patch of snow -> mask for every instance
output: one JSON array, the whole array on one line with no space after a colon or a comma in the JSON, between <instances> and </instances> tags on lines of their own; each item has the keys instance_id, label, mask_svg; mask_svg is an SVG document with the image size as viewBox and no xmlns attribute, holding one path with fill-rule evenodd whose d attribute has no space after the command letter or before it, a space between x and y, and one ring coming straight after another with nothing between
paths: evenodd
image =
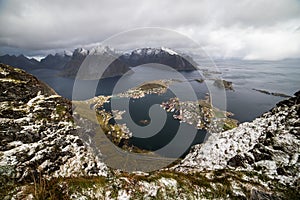
<instances>
[{"instance_id":1,"label":"patch of snow","mask_svg":"<svg viewBox=\"0 0 300 200\"><path fill-rule=\"evenodd\" d=\"M142 54L142 49L137 49L136 52L138 54Z\"/></svg>"},{"instance_id":2,"label":"patch of snow","mask_svg":"<svg viewBox=\"0 0 300 200\"><path fill-rule=\"evenodd\" d=\"M88 50L81 48L78 49L78 53L80 53L82 55L87 55L88 54Z\"/></svg>"},{"instance_id":3,"label":"patch of snow","mask_svg":"<svg viewBox=\"0 0 300 200\"><path fill-rule=\"evenodd\" d=\"M0 73L5 76L6 76L11 73L1 70Z\"/></svg>"},{"instance_id":4,"label":"patch of snow","mask_svg":"<svg viewBox=\"0 0 300 200\"><path fill-rule=\"evenodd\" d=\"M130 195L125 191L127 190L120 190L118 191L118 195L117 199L120 200L129 200L130 199Z\"/></svg>"},{"instance_id":5,"label":"patch of snow","mask_svg":"<svg viewBox=\"0 0 300 200\"><path fill-rule=\"evenodd\" d=\"M178 53L170 49L165 47L161 47L162 50L169 53L171 55L178 55Z\"/></svg>"},{"instance_id":6,"label":"patch of snow","mask_svg":"<svg viewBox=\"0 0 300 200\"><path fill-rule=\"evenodd\" d=\"M111 48L107 46L99 46L101 45L97 46L93 48L89 51L89 55L99 55L108 54L112 54L112 56L115 52L114 49Z\"/></svg>"},{"instance_id":7,"label":"patch of snow","mask_svg":"<svg viewBox=\"0 0 300 200\"><path fill-rule=\"evenodd\" d=\"M7 82L20 83L27 83L24 81L18 80L10 78L0 78L0 82Z\"/></svg>"},{"instance_id":8,"label":"patch of snow","mask_svg":"<svg viewBox=\"0 0 300 200\"><path fill-rule=\"evenodd\" d=\"M41 95L41 91L39 91L36 97L35 97L28 101L27 105L30 106L32 106L34 102L38 101L38 100L42 101L40 100L44 100L44 95Z\"/></svg>"},{"instance_id":9,"label":"patch of snow","mask_svg":"<svg viewBox=\"0 0 300 200\"><path fill-rule=\"evenodd\" d=\"M140 180L139 185L141 189L141 191L146 193L144 197L147 197L145 196L150 197L148 196L152 197L156 197L158 192L158 189L161 187L157 186L154 182L149 183L145 181L141 181Z\"/></svg>"},{"instance_id":10,"label":"patch of snow","mask_svg":"<svg viewBox=\"0 0 300 200\"><path fill-rule=\"evenodd\" d=\"M147 55L151 55L153 51L150 47L149 49L147 49L146 53Z\"/></svg>"},{"instance_id":11,"label":"patch of snow","mask_svg":"<svg viewBox=\"0 0 300 200\"><path fill-rule=\"evenodd\" d=\"M159 179L159 182L166 186L166 187L170 187L168 188L173 187L175 188L177 185L177 181L171 178L166 178L162 177L164 178Z\"/></svg>"}]
</instances>

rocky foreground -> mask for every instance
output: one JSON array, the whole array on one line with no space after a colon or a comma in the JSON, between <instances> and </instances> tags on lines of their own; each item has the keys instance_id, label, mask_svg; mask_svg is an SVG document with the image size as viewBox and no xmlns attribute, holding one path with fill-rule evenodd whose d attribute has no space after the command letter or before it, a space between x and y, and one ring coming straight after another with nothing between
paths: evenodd
<instances>
[{"instance_id":1,"label":"rocky foreground","mask_svg":"<svg viewBox=\"0 0 300 200\"><path fill-rule=\"evenodd\" d=\"M300 145L300 104L300 92L297 92L294 97L288 99L280 102L270 111L257 118L252 122L240 124L237 128L211 136L205 143L194 146L190 153L177 165L172 168L178 171L184 172L193 171L198 171L225 169L245 170L251 172L257 172L265 175L272 179L276 180L284 185L299 187L300 179L300 159L299 155Z\"/></svg>"},{"instance_id":2,"label":"rocky foreground","mask_svg":"<svg viewBox=\"0 0 300 200\"><path fill-rule=\"evenodd\" d=\"M138 172L132 173L123 172L107 167L100 154L95 155L93 151L76 135L92 131L83 129L73 121L71 102L57 95L52 89L24 71L0 64L0 198L9 199L173 199L299 199L300 170L300 145L299 138L300 134L299 105L300 91L293 97L279 103L271 110L252 122L240 124L237 128L211 136L206 143L195 146L187 156L177 164L161 170L149 173Z\"/></svg>"}]
</instances>

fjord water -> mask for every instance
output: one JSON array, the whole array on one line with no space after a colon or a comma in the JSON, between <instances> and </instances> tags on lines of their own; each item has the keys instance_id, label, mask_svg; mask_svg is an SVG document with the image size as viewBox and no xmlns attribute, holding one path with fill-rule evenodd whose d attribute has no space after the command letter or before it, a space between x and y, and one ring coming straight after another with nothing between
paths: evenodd
<instances>
[{"instance_id":1,"label":"fjord water","mask_svg":"<svg viewBox=\"0 0 300 200\"><path fill-rule=\"evenodd\" d=\"M250 121L274 107L276 103L284 99L283 97L273 96L261 93L252 89L259 89L286 94L291 96L299 89L300 83L300 60L292 59L278 61L253 61L231 60L216 60L215 62L221 74L219 76L226 80L233 82L234 91L226 91L227 111L234 113L234 118L241 122ZM173 119L173 113L167 113L167 122L162 130L156 136L146 139L142 139L134 137L130 140L134 145L151 150L156 150L170 141L174 136L179 125L179 121ZM140 120L150 120L148 114L150 105L158 104L172 97L172 93L168 92L163 95L147 95L143 98L134 100L130 100L130 114L132 118L137 124L141 125ZM32 73L55 89L59 94L67 98L71 99L74 80L57 76L58 71L50 70L31 71ZM156 77L156 75L165 72L152 68L144 69L144 73L137 76L135 73L122 77L129 90L129 88L137 86L141 81L145 80L149 77ZM208 90L205 83L200 83L194 80L201 78L198 71L185 71L179 72L185 76L187 82L191 84L198 97L203 99ZM108 78L99 81L95 96L100 95L110 95L115 85L118 81L120 77ZM94 97L92 96L86 96L84 91L93 86L96 81L82 81L82 96L77 98L82 100ZM200 143L204 140L205 132L199 130L195 137L193 144ZM182 83L176 81L175 86L180 88ZM183 96L186 92L183 88L181 92ZM172 157L172 152L169 155L163 155Z\"/></svg>"},{"instance_id":2,"label":"fjord water","mask_svg":"<svg viewBox=\"0 0 300 200\"><path fill-rule=\"evenodd\" d=\"M266 90L272 92L277 92L286 94L291 96L299 89L300 83L300 59L289 59L277 61L249 61L232 59L230 60L215 60L216 65L222 74L219 75L225 80L233 82L234 91L226 91L227 110L234 113L234 118L238 119L241 122L250 121L272 108L275 104L285 98L275 96L267 95L253 90L253 88ZM34 70L30 72L37 77L51 86L59 94L67 98L72 99L72 92L74 80L72 79L58 76L59 71L54 70L45 69L41 70ZM203 97L206 91L205 83L199 83L193 80L199 78L199 72L188 71L190 72L182 72L194 87L198 96ZM118 78L108 78L100 81L99 86L95 95L106 95L110 94ZM159 71L152 69L145 71L145 75L137 77L133 75L127 75L128 85L136 86L135 84L139 81L145 79L143 76L150 76L154 77ZM91 87L94 83L94 81L85 81L83 85L87 88ZM81 99L86 99L84 92Z\"/></svg>"},{"instance_id":3,"label":"fjord water","mask_svg":"<svg viewBox=\"0 0 300 200\"><path fill-rule=\"evenodd\" d=\"M222 74L222 78L231 82L232 80L235 91L229 91L226 93L227 99L227 110L235 114L234 118L238 119L241 122L250 121L259 116L270 109L275 106L275 104L285 98L283 97L273 96L264 94L253 90L253 88L267 90L267 91L281 93L292 96L295 92L299 90L300 84L300 59L289 59L277 61L245 61L235 59L237 60L219 60L215 61Z\"/></svg>"},{"instance_id":4,"label":"fjord water","mask_svg":"<svg viewBox=\"0 0 300 200\"><path fill-rule=\"evenodd\" d=\"M162 156L169 157L178 157L178 149L183 149L182 153L183 155L187 153L192 145L202 143L206 135L206 131L202 130L197 130L191 125L186 126L184 130L185 132L185 138L176 139L179 141L173 141L174 138L178 132L178 129L180 125L179 121L173 118L174 112L167 112L167 117L163 126L156 134L151 137L143 138L138 137L139 133L133 132L133 137L129 139L129 143L142 149L153 151L158 150L167 145L173 140L172 145L169 146L169 150L159 154ZM155 94L147 94L145 97L137 99L129 99L129 107L125 108L126 112L130 113L130 120L131 120L140 126L144 126L148 125L142 121L152 122L149 113L150 107L155 104L161 104L161 102L166 101L175 95L169 90L167 92L161 95ZM186 139L186 137L194 138L190 145L189 145L187 149L182 141ZM104 104L102 108L107 112L111 112L112 108L110 102ZM113 100L119 105L123 105L127 98L117 98ZM110 120L109 123L114 124L117 122L114 120ZM143 133L150 130L145 129ZM129 127L127 123L128 128L132 130L130 126Z\"/></svg>"}]
</instances>

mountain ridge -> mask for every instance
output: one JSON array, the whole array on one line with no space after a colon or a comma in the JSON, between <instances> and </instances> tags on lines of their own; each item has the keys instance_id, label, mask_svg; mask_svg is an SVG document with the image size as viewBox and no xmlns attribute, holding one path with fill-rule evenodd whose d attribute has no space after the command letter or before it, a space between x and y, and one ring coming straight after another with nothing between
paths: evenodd
<instances>
[{"instance_id":1,"label":"mountain ridge","mask_svg":"<svg viewBox=\"0 0 300 200\"><path fill-rule=\"evenodd\" d=\"M97 63L102 62L102 60L109 60L112 62L105 62L106 66L101 66L102 68L107 67L107 71L103 74L103 78L123 75L133 67L144 64L151 63L157 63L170 66L176 70L195 70L196 62L190 57L186 55L181 55L170 49L165 47L153 48L142 48L136 49L130 52L119 53L107 46L98 46L88 50L79 47L73 51L72 56L65 53L61 54L57 53L53 55L49 54L44 58L39 61L25 57L24 55L17 56L11 55L13 56L8 55L0 56L0 62L29 71L36 69L49 69L60 70L60 76L74 78L83 62L86 58L94 56L99 56ZM95 71L86 72L93 75Z\"/></svg>"}]
</instances>

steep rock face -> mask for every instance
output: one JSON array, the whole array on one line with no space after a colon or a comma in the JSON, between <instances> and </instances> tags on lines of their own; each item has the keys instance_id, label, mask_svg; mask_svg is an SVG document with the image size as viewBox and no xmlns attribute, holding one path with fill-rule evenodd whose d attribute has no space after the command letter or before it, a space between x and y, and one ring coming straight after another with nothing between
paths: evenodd
<instances>
[{"instance_id":1,"label":"steep rock face","mask_svg":"<svg viewBox=\"0 0 300 200\"><path fill-rule=\"evenodd\" d=\"M118 54L108 47L99 46L99 47L94 48L89 51L81 48L75 50L70 61L64 66L64 70L61 73L62 76L73 78L77 77L79 79L95 79L111 77L123 75L130 70L129 65L121 61ZM83 67L82 71L78 74L77 74L80 67Z\"/></svg>"},{"instance_id":2,"label":"steep rock face","mask_svg":"<svg viewBox=\"0 0 300 200\"><path fill-rule=\"evenodd\" d=\"M59 96L49 87L32 76L19 69L13 68L6 65L0 64L0 91L1 93L0 104L0 173L1 177L13 178L20 181L31 179L38 174L45 176L103 175L107 175L107 167L86 147L76 134L80 127L75 127L73 123L71 102Z\"/></svg>"},{"instance_id":3,"label":"steep rock face","mask_svg":"<svg viewBox=\"0 0 300 200\"><path fill-rule=\"evenodd\" d=\"M71 77L75 77L79 68L86 57L88 53L88 51L81 48L76 48L78 49L75 49L71 57L70 61L65 64L63 71L61 74L62 76Z\"/></svg>"},{"instance_id":4,"label":"steep rock face","mask_svg":"<svg viewBox=\"0 0 300 200\"><path fill-rule=\"evenodd\" d=\"M300 152L300 92L296 92L294 97L288 99L281 102L274 108L260 117L249 123L243 123L236 128L219 134L215 134L210 137L206 143L194 146L194 147L181 163L174 167L175 170L183 172L224 169L244 170L263 174L267 175L270 179L278 180L281 184L299 187L300 176L299 172L300 168L299 156Z\"/></svg>"}]
</instances>

